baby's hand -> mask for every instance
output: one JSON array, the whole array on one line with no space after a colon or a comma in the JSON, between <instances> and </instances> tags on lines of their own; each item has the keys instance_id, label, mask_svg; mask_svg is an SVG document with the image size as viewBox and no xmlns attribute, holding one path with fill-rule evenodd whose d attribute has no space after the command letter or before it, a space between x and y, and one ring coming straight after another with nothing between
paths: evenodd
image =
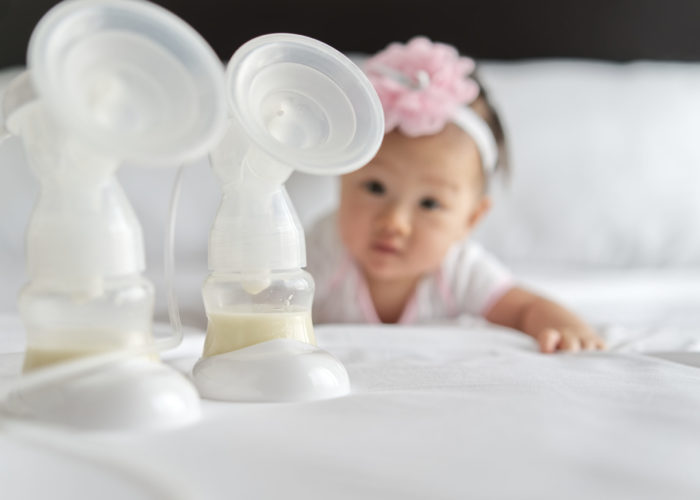
<instances>
[{"instance_id":1,"label":"baby's hand","mask_svg":"<svg viewBox=\"0 0 700 500\"><path fill-rule=\"evenodd\" d=\"M551 353L557 351L567 351L576 352L582 350L605 350L606 346L603 340L594 332L588 328L565 327L561 328L546 328L534 336L539 345L541 352L546 353Z\"/></svg>"},{"instance_id":2,"label":"baby's hand","mask_svg":"<svg viewBox=\"0 0 700 500\"><path fill-rule=\"evenodd\" d=\"M505 293L486 315L486 319L496 324L516 329L534 337L543 353L549 353L557 351L602 350L606 348L602 339L580 318L560 305L516 286Z\"/></svg>"}]
</instances>

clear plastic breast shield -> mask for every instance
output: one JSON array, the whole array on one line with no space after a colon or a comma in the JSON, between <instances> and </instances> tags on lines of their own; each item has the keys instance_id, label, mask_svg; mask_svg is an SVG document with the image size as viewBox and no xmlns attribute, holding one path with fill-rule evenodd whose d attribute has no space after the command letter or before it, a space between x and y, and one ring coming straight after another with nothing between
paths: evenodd
<instances>
[{"instance_id":1,"label":"clear plastic breast shield","mask_svg":"<svg viewBox=\"0 0 700 500\"><path fill-rule=\"evenodd\" d=\"M78 0L58 4L41 19L31 37L28 50L28 72L15 81L4 102L8 131L22 137L28 162L42 187L27 230L27 264L29 281L19 295L19 311L27 332L27 350L24 365L25 372L89 354L129 349L145 352L152 343L153 287L141 274L145 267L142 229L113 172L124 161L140 164L175 166L206 153L219 141L225 125L225 101L222 65L212 50L194 30L170 12L147 2L120 0ZM162 390L169 391L184 411L197 405L197 393L182 376L182 382L144 389L128 403L135 407ZM137 420L179 419L177 407L172 414L138 414ZM53 417L60 418L61 409L45 408ZM109 407L104 401L91 401ZM91 403L75 400L71 404ZM76 398L86 394L75 391Z\"/></svg>"},{"instance_id":2,"label":"clear plastic breast shield","mask_svg":"<svg viewBox=\"0 0 700 500\"><path fill-rule=\"evenodd\" d=\"M283 185L293 170L322 175L343 174L361 167L374 156L384 135L383 111L373 88L360 69L338 51L318 41L298 35L276 34L255 38L238 49L227 66L226 87L231 115L227 134L211 154L212 166L222 183L223 198L211 231L209 246L209 276L202 291L209 324L202 358L194 368L195 383L203 397L226 400L304 400L338 396L350 391L345 367L328 353L316 347L311 317L314 286L312 277L305 271L306 257L303 229Z\"/></svg>"}]
</instances>

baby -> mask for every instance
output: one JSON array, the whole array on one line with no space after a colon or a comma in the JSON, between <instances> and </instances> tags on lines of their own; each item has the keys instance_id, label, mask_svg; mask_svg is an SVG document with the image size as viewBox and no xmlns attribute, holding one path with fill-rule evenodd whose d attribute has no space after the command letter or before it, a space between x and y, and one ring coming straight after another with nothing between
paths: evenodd
<instances>
[{"instance_id":1,"label":"baby","mask_svg":"<svg viewBox=\"0 0 700 500\"><path fill-rule=\"evenodd\" d=\"M339 210L316 225L307 237L309 269L317 282L313 314L316 323L422 323L453 318L463 314L480 315L491 323L519 330L534 337L541 351L603 349L605 345L592 329L570 311L517 285L508 271L468 236L489 209L488 182L496 170L505 168L505 140L498 118L473 74L475 62L459 55L453 47L418 37L404 45L393 44L367 61L365 69L379 96L385 113L386 133L380 150L368 165L342 178Z\"/></svg>"}]
</instances>

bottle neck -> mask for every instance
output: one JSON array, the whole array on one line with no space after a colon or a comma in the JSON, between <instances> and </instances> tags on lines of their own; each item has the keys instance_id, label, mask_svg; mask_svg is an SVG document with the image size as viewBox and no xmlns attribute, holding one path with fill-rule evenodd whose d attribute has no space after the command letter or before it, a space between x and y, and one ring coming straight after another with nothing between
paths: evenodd
<instances>
[{"instance_id":1,"label":"bottle neck","mask_svg":"<svg viewBox=\"0 0 700 500\"><path fill-rule=\"evenodd\" d=\"M209 247L209 268L212 272L265 273L271 271L306 267L306 255L304 231L284 186L257 188L249 183L236 186L230 184L225 191L210 234Z\"/></svg>"},{"instance_id":2,"label":"bottle neck","mask_svg":"<svg viewBox=\"0 0 700 500\"><path fill-rule=\"evenodd\" d=\"M236 272L252 274L268 273L273 270L300 268L306 266L305 241L302 226L284 187L284 183L293 170L270 157L250 142L241 127L231 120L229 131L211 155L212 166L222 183L223 197L210 234L209 247L209 267L212 272Z\"/></svg>"},{"instance_id":3,"label":"bottle neck","mask_svg":"<svg viewBox=\"0 0 700 500\"><path fill-rule=\"evenodd\" d=\"M47 184L43 186L31 217L27 232L27 267L30 280L47 288L71 290L88 288L97 293L104 278L142 273L145 268L145 262L142 230L134 212L116 179L112 176L103 181L99 186L83 186L82 190L72 186L71 190L60 184Z\"/></svg>"}]
</instances>

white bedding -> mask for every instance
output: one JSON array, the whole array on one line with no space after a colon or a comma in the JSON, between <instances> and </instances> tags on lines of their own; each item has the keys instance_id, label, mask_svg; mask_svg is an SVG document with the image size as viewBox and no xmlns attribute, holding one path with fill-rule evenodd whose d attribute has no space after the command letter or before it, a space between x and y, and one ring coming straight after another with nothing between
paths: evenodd
<instances>
[{"instance_id":1,"label":"white bedding","mask_svg":"<svg viewBox=\"0 0 700 500\"><path fill-rule=\"evenodd\" d=\"M213 500L233 498L434 499L480 498L557 499L697 499L700 494L700 352L692 353L694 367L630 351L639 348L632 337L614 340L611 353L538 355L533 342L524 335L467 321L460 325L407 328L355 325L318 327L319 343L340 358L349 371L354 391L349 397L307 404L234 404L203 401L203 420L191 427L161 433L104 435L88 434L68 435L69 447L59 439L5 425L0 435L0 483L10 499L34 499L51 492L51 498L91 498L97 488L102 499L133 498L176 498L154 494L154 488L174 487L184 498ZM190 330L182 347L167 356L168 362L187 372L200 352L204 334ZM17 351L23 342L17 318L5 316L0 324L5 334L0 350ZM670 336L659 347L688 349L687 338ZM4 355L4 382L13 377L11 365L17 369L18 358ZM41 466L45 479L28 484L35 468Z\"/></svg>"}]
</instances>

